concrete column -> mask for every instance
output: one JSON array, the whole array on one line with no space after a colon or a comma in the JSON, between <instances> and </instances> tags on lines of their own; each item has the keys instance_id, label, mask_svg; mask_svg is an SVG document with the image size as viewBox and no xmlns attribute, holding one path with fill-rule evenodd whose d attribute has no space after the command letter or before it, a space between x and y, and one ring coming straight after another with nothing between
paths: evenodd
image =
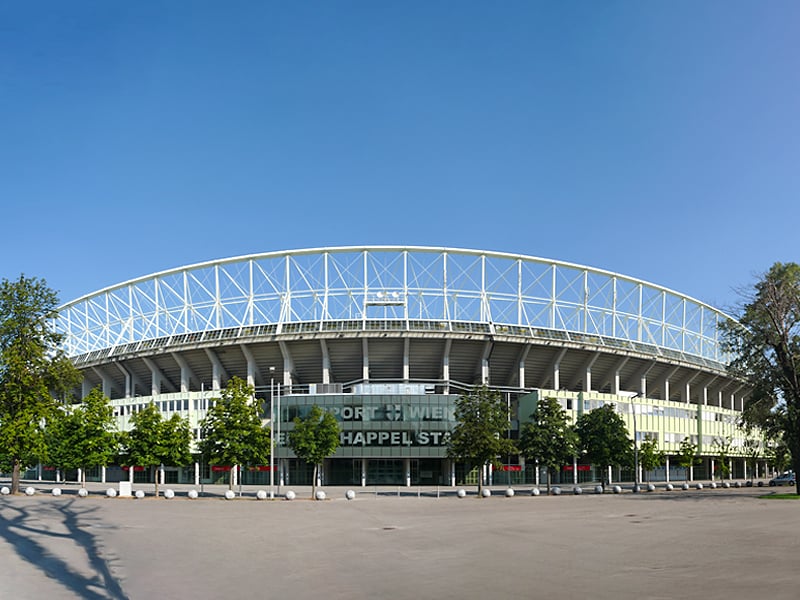
<instances>
[{"instance_id":1,"label":"concrete column","mask_svg":"<svg viewBox=\"0 0 800 600\"><path fill-rule=\"evenodd\" d=\"M573 484L576 485L578 484L578 477L577 462L577 458L573 456Z\"/></svg>"},{"instance_id":2,"label":"concrete column","mask_svg":"<svg viewBox=\"0 0 800 600\"><path fill-rule=\"evenodd\" d=\"M709 464L711 479L713 481L715 477L715 461L714 457L709 459Z\"/></svg>"},{"instance_id":3,"label":"concrete column","mask_svg":"<svg viewBox=\"0 0 800 600\"><path fill-rule=\"evenodd\" d=\"M367 338L362 338L362 352L363 356L362 369L362 378L365 382L369 382L369 359L368 342Z\"/></svg>"},{"instance_id":4,"label":"concrete column","mask_svg":"<svg viewBox=\"0 0 800 600\"><path fill-rule=\"evenodd\" d=\"M694 481L694 467L692 464L689 468L689 481Z\"/></svg>"},{"instance_id":5,"label":"concrete column","mask_svg":"<svg viewBox=\"0 0 800 600\"><path fill-rule=\"evenodd\" d=\"M404 340L403 365L403 381L407 383L410 379L410 340L406 337Z\"/></svg>"},{"instance_id":6,"label":"concrete column","mask_svg":"<svg viewBox=\"0 0 800 600\"><path fill-rule=\"evenodd\" d=\"M361 486L364 487L366 486L367 478L368 459L362 457L361 462Z\"/></svg>"},{"instance_id":7,"label":"concrete column","mask_svg":"<svg viewBox=\"0 0 800 600\"><path fill-rule=\"evenodd\" d=\"M670 460L668 455L665 455L665 480L668 484L670 481Z\"/></svg>"},{"instance_id":8,"label":"concrete column","mask_svg":"<svg viewBox=\"0 0 800 600\"><path fill-rule=\"evenodd\" d=\"M613 480L613 471L611 466L608 466L607 471L607 477L609 484L611 484Z\"/></svg>"},{"instance_id":9,"label":"concrete column","mask_svg":"<svg viewBox=\"0 0 800 600\"><path fill-rule=\"evenodd\" d=\"M451 460L450 463L450 476L451 486L455 487L456 483L456 476L455 461Z\"/></svg>"},{"instance_id":10,"label":"concrete column","mask_svg":"<svg viewBox=\"0 0 800 600\"><path fill-rule=\"evenodd\" d=\"M128 472L129 478L129 482L130 482L132 486L134 482L134 470L135 472L134 466L129 466L129 470Z\"/></svg>"},{"instance_id":11,"label":"concrete column","mask_svg":"<svg viewBox=\"0 0 800 600\"><path fill-rule=\"evenodd\" d=\"M411 466L409 457L403 460L403 466L405 474L405 486L410 488L411 484Z\"/></svg>"},{"instance_id":12,"label":"concrete column","mask_svg":"<svg viewBox=\"0 0 800 600\"><path fill-rule=\"evenodd\" d=\"M83 478L82 476L83 470L80 468L78 468L77 471L77 481L81 483L83 482Z\"/></svg>"},{"instance_id":13,"label":"concrete column","mask_svg":"<svg viewBox=\"0 0 800 600\"><path fill-rule=\"evenodd\" d=\"M200 483L200 465L197 461L194 464L194 485L199 487Z\"/></svg>"},{"instance_id":14,"label":"concrete column","mask_svg":"<svg viewBox=\"0 0 800 600\"><path fill-rule=\"evenodd\" d=\"M105 466L101 466L101 483L105 484L106 482L106 468Z\"/></svg>"}]
</instances>

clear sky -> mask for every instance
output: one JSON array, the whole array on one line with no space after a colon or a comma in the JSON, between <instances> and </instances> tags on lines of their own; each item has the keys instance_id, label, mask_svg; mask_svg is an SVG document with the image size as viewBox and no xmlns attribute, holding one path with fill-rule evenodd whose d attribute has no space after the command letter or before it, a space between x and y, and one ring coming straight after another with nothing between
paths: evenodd
<instances>
[{"instance_id":1,"label":"clear sky","mask_svg":"<svg viewBox=\"0 0 800 600\"><path fill-rule=\"evenodd\" d=\"M466 247L526 254L585 264L648 280L725 309L737 301L735 290L777 261L800 261L800 3L793 1L464 1L144 2L0 0L0 277L43 276L64 301L131 278L190 263L266 251L338 245L395 244Z\"/></svg>"}]
</instances>

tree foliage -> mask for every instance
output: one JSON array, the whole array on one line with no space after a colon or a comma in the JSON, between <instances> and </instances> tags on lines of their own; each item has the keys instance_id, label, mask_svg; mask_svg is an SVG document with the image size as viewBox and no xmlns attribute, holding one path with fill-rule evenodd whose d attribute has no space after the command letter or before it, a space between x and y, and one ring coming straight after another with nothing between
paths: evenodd
<instances>
[{"instance_id":1,"label":"tree foliage","mask_svg":"<svg viewBox=\"0 0 800 600\"><path fill-rule=\"evenodd\" d=\"M772 419L791 454L794 472L800 470L800 265L793 263L775 263L755 284L752 290L744 294L745 299L736 323L725 323L722 327L726 348L734 357L729 367L731 374L747 381L751 387L750 397L745 407L744 415L750 422L760 426ZM800 483L797 490L800 494Z\"/></svg>"},{"instance_id":2,"label":"tree foliage","mask_svg":"<svg viewBox=\"0 0 800 600\"><path fill-rule=\"evenodd\" d=\"M547 473L547 488L549 494L552 472L571 460L577 453L578 437L570 423L568 415L555 398L543 398L538 401L536 408L530 416L530 422L523 424L520 434L519 449L526 460L546 467Z\"/></svg>"},{"instance_id":3,"label":"tree foliage","mask_svg":"<svg viewBox=\"0 0 800 600\"><path fill-rule=\"evenodd\" d=\"M604 475L601 480L605 481L605 474L610 466L619 466L631 463L633 458L632 441L628 436L627 428L624 421L617 413L613 404L606 404L601 407L582 414L577 420L575 428L578 435L580 448L590 462L603 468Z\"/></svg>"},{"instance_id":4,"label":"tree foliage","mask_svg":"<svg viewBox=\"0 0 800 600\"><path fill-rule=\"evenodd\" d=\"M717 467L721 480L729 477L731 471L730 466L730 457L733 444L733 440L732 436L726 436L722 437L715 437L712 443L717 452L718 462Z\"/></svg>"},{"instance_id":5,"label":"tree foliage","mask_svg":"<svg viewBox=\"0 0 800 600\"><path fill-rule=\"evenodd\" d=\"M481 467L490 463L497 464L500 456L517 452L513 441L505 437L510 427L508 409L499 392L490 389L485 385L473 389L471 393L461 396L456 400L455 413L456 424L449 439L447 453L448 457L465 462L470 467ZM478 482L479 495L483 484L482 477L479 473Z\"/></svg>"},{"instance_id":6,"label":"tree foliage","mask_svg":"<svg viewBox=\"0 0 800 600\"><path fill-rule=\"evenodd\" d=\"M187 420L175 414L169 419L165 420L153 402L131 417L132 428L123 438L127 456L123 459L131 468L136 466L147 467L153 469L161 465L184 466L192 462L191 449L191 431ZM155 493L158 497L159 476L155 476Z\"/></svg>"},{"instance_id":7,"label":"tree foliage","mask_svg":"<svg viewBox=\"0 0 800 600\"><path fill-rule=\"evenodd\" d=\"M55 408L54 394L62 397L79 382L80 376L59 348L63 336L55 331L51 324L57 315L57 296L42 279L21 277L13 281L3 279L0 283L0 452L12 473L11 493L18 493L21 469L44 456L46 451L43 424Z\"/></svg>"},{"instance_id":8,"label":"tree foliage","mask_svg":"<svg viewBox=\"0 0 800 600\"><path fill-rule=\"evenodd\" d=\"M94 388L79 405L67 406L53 413L47 423L46 429L47 449L47 462L63 469L81 469L82 473L81 483L85 486L86 469L108 465L118 452L119 438L115 430L113 411L109 400L99 388Z\"/></svg>"},{"instance_id":9,"label":"tree foliage","mask_svg":"<svg viewBox=\"0 0 800 600\"><path fill-rule=\"evenodd\" d=\"M649 473L658 468L664 464L666 455L664 451L659 449L657 440L648 435L646 435L639 448L639 463L647 475L647 480L649 484Z\"/></svg>"},{"instance_id":10,"label":"tree foliage","mask_svg":"<svg viewBox=\"0 0 800 600\"><path fill-rule=\"evenodd\" d=\"M199 445L201 452L209 464L236 467L249 464L254 465L267 463L269 459L270 443L270 429L262 423L262 410L254 395L254 389L239 377L232 377L221 393L220 398L214 400L201 424L202 438ZM231 479L228 486L232 486Z\"/></svg>"},{"instance_id":11,"label":"tree foliage","mask_svg":"<svg viewBox=\"0 0 800 600\"><path fill-rule=\"evenodd\" d=\"M690 468L699 462L697 455L697 445L693 443L689 437L685 437L680 444L678 454L678 464L685 469L685 478L688 482L689 472Z\"/></svg>"},{"instance_id":12,"label":"tree foliage","mask_svg":"<svg viewBox=\"0 0 800 600\"><path fill-rule=\"evenodd\" d=\"M289 434L288 442L294 453L305 462L313 465L312 492L312 498L315 498L318 469L323 460L333 454L339 446L340 441L339 437L340 429L335 417L330 413L322 410L319 406L313 405L310 410L308 416L304 419L297 417L293 420L294 428Z\"/></svg>"}]
</instances>

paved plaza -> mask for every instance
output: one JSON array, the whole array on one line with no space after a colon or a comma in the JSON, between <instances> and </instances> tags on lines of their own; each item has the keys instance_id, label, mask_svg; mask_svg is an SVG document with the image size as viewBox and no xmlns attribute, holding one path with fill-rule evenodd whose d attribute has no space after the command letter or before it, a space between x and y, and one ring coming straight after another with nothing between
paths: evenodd
<instances>
[{"instance_id":1,"label":"paved plaza","mask_svg":"<svg viewBox=\"0 0 800 600\"><path fill-rule=\"evenodd\" d=\"M299 488L297 500L257 501L252 490L241 499L222 500L219 488L200 500L188 500L182 490L172 500L104 498L102 488L81 499L74 488L55 498L42 487L35 496L0 497L0 588L3 597L29 599L273 598L277 599L570 598L796 599L800 541L797 531L800 502L758 498L775 491L768 488L715 489L614 495L503 496L500 488L488 499L454 497L452 488L438 498L432 488L399 497L390 490L361 491L353 501L345 500L345 488L326 488L330 500L316 502L305 499L309 490Z\"/></svg>"}]
</instances>

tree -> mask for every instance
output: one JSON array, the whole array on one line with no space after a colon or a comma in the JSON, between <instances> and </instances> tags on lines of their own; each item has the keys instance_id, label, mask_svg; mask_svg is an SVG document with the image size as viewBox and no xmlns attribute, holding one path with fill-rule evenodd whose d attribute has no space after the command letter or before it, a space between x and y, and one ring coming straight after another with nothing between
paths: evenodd
<instances>
[{"instance_id":1,"label":"tree","mask_svg":"<svg viewBox=\"0 0 800 600\"><path fill-rule=\"evenodd\" d=\"M603 470L602 485L605 486L606 475L610 466L618 466L632 463L632 441L628 436L627 428L624 421L616 412L613 404L606 404L601 407L581 415L577 420L575 428L578 435L580 448L591 463L600 466Z\"/></svg>"},{"instance_id":2,"label":"tree","mask_svg":"<svg viewBox=\"0 0 800 600\"><path fill-rule=\"evenodd\" d=\"M254 388L238 377L232 377L219 398L214 400L201 424L202 437L199 446L208 464L229 466L233 468L247 464L264 464L269 461L270 443L270 429L262 423L262 411L254 396ZM232 477L229 481L229 489L233 486Z\"/></svg>"},{"instance_id":3,"label":"tree","mask_svg":"<svg viewBox=\"0 0 800 600\"><path fill-rule=\"evenodd\" d=\"M690 468L699 462L697 455L697 445L693 443L689 437L685 437L680 443L678 455L678 464L685 469L685 481L688 481Z\"/></svg>"},{"instance_id":4,"label":"tree","mask_svg":"<svg viewBox=\"0 0 800 600\"><path fill-rule=\"evenodd\" d=\"M722 480L729 477L731 471L730 466L730 455L733 443L733 439L730 435L723 437L715 437L712 443L713 447L717 448L717 453L719 461L717 468L720 474L720 479ZM712 472L712 481L714 476Z\"/></svg>"},{"instance_id":5,"label":"tree","mask_svg":"<svg viewBox=\"0 0 800 600\"><path fill-rule=\"evenodd\" d=\"M577 435L570 424L568 415L555 398L545 398L538 401L536 408L530 416L530 422L524 424L520 433L519 450L527 461L535 462L546 467L547 473L547 490L549 495L551 484L551 475L554 470L558 469L576 455L578 442Z\"/></svg>"},{"instance_id":6,"label":"tree","mask_svg":"<svg viewBox=\"0 0 800 600\"><path fill-rule=\"evenodd\" d=\"M794 472L800 471L800 265L793 263L775 263L755 284L752 291L744 293L744 303L739 312L738 323L729 322L722 325L725 347L734 357L729 366L731 374L748 382L751 387L751 393L745 411L747 418L756 415L778 415L783 438L791 454ZM800 494L800 481L796 486L796 492Z\"/></svg>"},{"instance_id":7,"label":"tree","mask_svg":"<svg viewBox=\"0 0 800 600\"><path fill-rule=\"evenodd\" d=\"M168 420L164 420L156 405L151 403L131 417L132 428L124 437L124 444L127 450L127 463L130 468L138 466L154 469L160 465L184 466L190 463L192 459L190 450L191 442L191 431L187 420L175 414ZM159 478L156 473L155 482L155 496L159 495Z\"/></svg>"},{"instance_id":8,"label":"tree","mask_svg":"<svg viewBox=\"0 0 800 600\"><path fill-rule=\"evenodd\" d=\"M508 409L499 392L490 389L484 385L474 389L470 394L460 396L455 404L455 416L456 424L449 439L447 453L448 457L466 462L469 467L477 466L481 468L490 463L497 464L499 456L517 452L513 441L504 437L510 426ZM481 496L483 482L482 473L478 475L478 492Z\"/></svg>"},{"instance_id":9,"label":"tree","mask_svg":"<svg viewBox=\"0 0 800 600\"><path fill-rule=\"evenodd\" d=\"M639 463L647 475L647 483L650 483L650 472L664 464L665 460L665 452L658 448L658 442L648 434L646 435L639 448Z\"/></svg>"},{"instance_id":10,"label":"tree","mask_svg":"<svg viewBox=\"0 0 800 600\"><path fill-rule=\"evenodd\" d=\"M778 474L782 474L791 463L791 455L785 443L781 440L769 446L766 453L768 462Z\"/></svg>"},{"instance_id":11,"label":"tree","mask_svg":"<svg viewBox=\"0 0 800 600\"><path fill-rule=\"evenodd\" d=\"M750 473L754 475L757 460L763 456L764 448L763 440L758 439L751 437L747 437L744 441L743 448L745 455L747 464L750 468Z\"/></svg>"},{"instance_id":12,"label":"tree","mask_svg":"<svg viewBox=\"0 0 800 600\"><path fill-rule=\"evenodd\" d=\"M51 392L63 395L80 381L80 375L59 348L63 337L51 326L57 314L57 297L44 280L21 275L16 281L0 280L0 451L12 473L11 493L18 494L21 468L44 456L46 451L43 425L56 406Z\"/></svg>"},{"instance_id":13,"label":"tree","mask_svg":"<svg viewBox=\"0 0 800 600\"><path fill-rule=\"evenodd\" d=\"M335 417L330 413L322 410L319 406L313 404L306 419L295 417L293 421L294 429L288 434L288 443L296 455L307 463L313 464L312 493L311 498L315 498L318 468L324 459L333 454L339 446L340 441L339 437L340 429Z\"/></svg>"},{"instance_id":14,"label":"tree","mask_svg":"<svg viewBox=\"0 0 800 600\"><path fill-rule=\"evenodd\" d=\"M86 469L107 465L117 453L119 438L115 430L113 410L108 399L99 388L94 388L87 396L80 405L64 408L53 413L46 426L47 450L47 461L55 466L65 469L81 469L82 476L80 482L85 488Z\"/></svg>"}]
</instances>

